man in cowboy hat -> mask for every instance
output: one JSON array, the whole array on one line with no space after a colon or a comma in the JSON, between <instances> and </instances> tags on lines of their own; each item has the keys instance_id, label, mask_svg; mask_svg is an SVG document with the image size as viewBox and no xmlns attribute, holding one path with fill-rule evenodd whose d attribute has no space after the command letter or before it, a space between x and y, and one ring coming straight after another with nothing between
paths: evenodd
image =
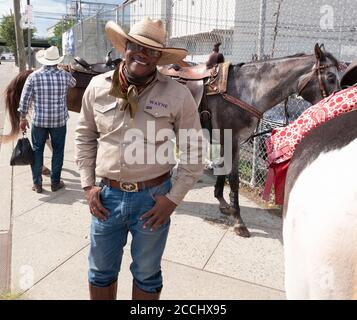
<instances>
[{"instance_id":1,"label":"man in cowboy hat","mask_svg":"<svg viewBox=\"0 0 357 320\"><path fill-rule=\"evenodd\" d=\"M18 109L20 113L20 127L24 132L29 125L26 118L31 101L33 105L32 129L31 134L34 153L34 162L31 167L32 171L33 183L32 190L38 193L42 193L42 178L41 171L43 163L43 157L44 147L49 134L53 151L52 158L51 185L51 190L54 192L64 187L64 183L61 180L61 174L63 163L66 132L66 124L68 117L68 113L66 101L68 88L76 86L76 80L67 72L56 67L64 58L59 55L58 47L52 46L49 49L37 51L36 60L44 66L31 74L27 79L21 94L20 105Z\"/></svg>"},{"instance_id":2,"label":"man in cowboy hat","mask_svg":"<svg viewBox=\"0 0 357 320\"><path fill-rule=\"evenodd\" d=\"M201 126L196 104L188 89L174 80L159 73L156 66L173 63L183 59L187 54L186 49L170 48L164 46L166 36L162 21L145 18L132 26L127 35L119 25L111 21L106 24L106 35L113 45L124 57L124 61L113 71L94 77L83 96L82 108L75 138L76 156L82 184L92 217L91 232L91 244L89 256L89 286L91 299L116 299L117 279L127 238L128 232L132 235L131 249L132 263L130 267L133 278L132 299L159 299L162 286L161 259L164 251L170 223L170 216L189 190L195 183L203 171L202 146L198 143L181 138L181 132L191 130L197 132L197 137L202 138ZM171 180L171 172L175 164L175 148L165 148L173 145L172 140L174 136L185 160L179 163L176 176ZM102 178L100 186L95 186L95 175ZM186 148L180 147L186 143Z\"/></svg>"}]
</instances>

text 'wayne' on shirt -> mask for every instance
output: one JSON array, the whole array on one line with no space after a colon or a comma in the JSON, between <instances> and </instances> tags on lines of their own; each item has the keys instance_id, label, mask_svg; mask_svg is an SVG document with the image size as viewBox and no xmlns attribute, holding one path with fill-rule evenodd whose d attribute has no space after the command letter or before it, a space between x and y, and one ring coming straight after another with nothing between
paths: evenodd
<instances>
[{"instance_id":1,"label":"text 'wayne' on shirt","mask_svg":"<svg viewBox=\"0 0 357 320\"><path fill-rule=\"evenodd\" d=\"M126 100L109 95L112 84L113 70L104 74L94 77L84 93L80 117L76 132L75 143L76 161L80 171L82 187L95 185L95 176L104 177L119 181L138 182L153 179L171 170L176 165L170 161L161 162L159 158L160 148L172 142L168 138L160 140L156 134L171 131L176 137L176 144L180 147L178 132L182 129L192 129L202 137L201 126L196 102L187 88L168 77L158 73L153 82L140 93L138 99L138 108L133 119L131 119L129 108L125 108ZM188 159L193 153L196 158L196 162L185 161L179 162L171 191L167 196L174 203L179 204L185 195L193 186L203 171L202 150L202 143L191 143L189 139L179 158ZM144 163L127 161L131 153L135 154L136 159L144 159ZM135 140L128 132L131 128L137 130L138 134ZM174 158L175 148L171 148L168 158Z\"/></svg>"},{"instance_id":2,"label":"text 'wayne' on shirt","mask_svg":"<svg viewBox=\"0 0 357 320\"><path fill-rule=\"evenodd\" d=\"M64 126L68 120L67 97L68 87L75 87L76 81L71 74L54 66L44 66L30 74L26 81L21 95L20 104L18 110L24 117L28 112L31 102L32 102L33 113L32 118L32 124L37 127L48 128L55 128Z\"/></svg>"}]
</instances>

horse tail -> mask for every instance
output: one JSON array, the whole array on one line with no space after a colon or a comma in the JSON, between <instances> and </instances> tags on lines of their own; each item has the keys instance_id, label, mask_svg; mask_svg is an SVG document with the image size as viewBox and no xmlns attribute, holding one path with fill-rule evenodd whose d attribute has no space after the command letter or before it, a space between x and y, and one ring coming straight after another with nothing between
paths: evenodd
<instances>
[{"instance_id":1,"label":"horse tail","mask_svg":"<svg viewBox=\"0 0 357 320\"><path fill-rule=\"evenodd\" d=\"M24 86L25 82L28 77L34 70L24 70L17 75L9 84L6 88L4 93L5 95L5 111L8 113L11 127L10 133L2 136L2 143L8 142L14 139L18 134L20 130L19 124L20 118L20 113L16 110L18 109L22 90Z\"/></svg>"}]
</instances>

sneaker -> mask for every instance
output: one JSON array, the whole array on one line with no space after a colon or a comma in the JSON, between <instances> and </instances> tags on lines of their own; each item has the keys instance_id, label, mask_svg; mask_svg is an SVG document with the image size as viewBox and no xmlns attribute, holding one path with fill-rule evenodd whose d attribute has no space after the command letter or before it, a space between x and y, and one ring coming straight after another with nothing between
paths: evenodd
<instances>
[{"instance_id":1,"label":"sneaker","mask_svg":"<svg viewBox=\"0 0 357 320\"><path fill-rule=\"evenodd\" d=\"M34 184L32 187L32 191L35 191L37 193L42 193L43 189L42 190L42 185L38 185Z\"/></svg>"},{"instance_id":2,"label":"sneaker","mask_svg":"<svg viewBox=\"0 0 357 320\"><path fill-rule=\"evenodd\" d=\"M60 183L55 184L51 184L51 188L52 192L55 192L65 187L65 185L63 181L58 182Z\"/></svg>"}]
</instances>

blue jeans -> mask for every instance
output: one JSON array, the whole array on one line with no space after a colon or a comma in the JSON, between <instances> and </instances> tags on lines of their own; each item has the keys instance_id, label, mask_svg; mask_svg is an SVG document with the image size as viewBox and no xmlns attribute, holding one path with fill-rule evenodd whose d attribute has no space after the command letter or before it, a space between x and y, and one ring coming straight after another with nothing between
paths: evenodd
<instances>
[{"instance_id":1,"label":"blue jeans","mask_svg":"<svg viewBox=\"0 0 357 320\"><path fill-rule=\"evenodd\" d=\"M113 188L104 185L101 192L101 200L104 207L109 210L110 214L106 221L101 221L92 215L91 232L91 243L89 257L89 270L88 275L89 281L92 285L100 287L105 287L116 281L119 273L123 254L123 249L127 242L127 237L129 231L132 236L131 250L132 262L130 268L133 278L134 284L140 289L146 292L152 293L159 292L162 287L161 260L165 247L169 229L170 220L153 231L148 228L144 229L143 225L146 220L140 221L140 216L151 209L155 205L154 195L164 195L171 189L171 181L169 179L160 185L142 190L138 192L126 192Z\"/></svg>"},{"instance_id":2,"label":"blue jeans","mask_svg":"<svg viewBox=\"0 0 357 320\"><path fill-rule=\"evenodd\" d=\"M56 128L44 128L33 126L31 131L32 143L34 151L34 162L31 167L32 171L33 183L37 185L42 184L42 173L43 157L44 149L47 137L50 136L53 150L52 156L51 177L51 184L56 184L60 182L62 168L63 164L64 154L64 150L66 134L66 124L65 126Z\"/></svg>"}]
</instances>

